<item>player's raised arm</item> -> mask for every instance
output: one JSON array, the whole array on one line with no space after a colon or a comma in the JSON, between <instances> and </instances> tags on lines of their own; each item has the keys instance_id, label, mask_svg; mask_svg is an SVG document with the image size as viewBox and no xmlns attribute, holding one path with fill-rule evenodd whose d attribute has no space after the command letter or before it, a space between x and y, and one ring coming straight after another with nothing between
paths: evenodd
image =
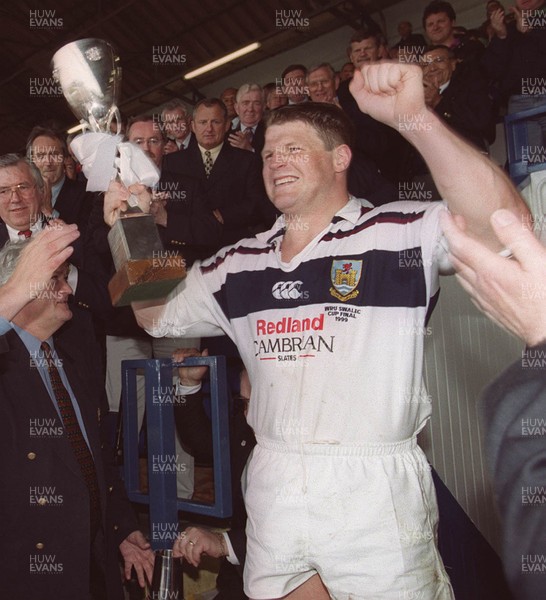
<instances>
[{"instance_id":1,"label":"player's raised arm","mask_svg":"<svg viewBox=\"0 0 546 600\"><path fill-rule=\"evenodd\" d=\"M382 62L364 66L355 72L350 89L362 111L397 130L416 147L426 161L440 193L447 203L451 212L465 216L468 233L494 250L500 250L500 244L491 228L489 218L493 211L500 208L508 209L524 222L528 216L528 209L507 176L486 156L461 138L442 122L425 104L421 70L418 66L401 63Z\"/></svg>"}]
</instances>

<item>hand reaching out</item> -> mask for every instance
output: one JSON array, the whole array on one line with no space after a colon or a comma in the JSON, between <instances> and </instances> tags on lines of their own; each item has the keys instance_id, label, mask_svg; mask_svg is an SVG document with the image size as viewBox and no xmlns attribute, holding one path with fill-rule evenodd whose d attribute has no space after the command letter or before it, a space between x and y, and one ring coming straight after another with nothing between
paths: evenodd
<instances>
[{"instance_id":1,"label":"hand reaching out","mask_svg":"<svg viewBox=\"0 0 546 600\"><path fill-rule=\"evenodd\" d=\"M520 219L508 210L496 210L491 217L491 224L497 237L514 254L511 260L494 253L465 233L461 217L455 218L445 213L442 217L442 227L450 246L450 259L457 272L457 276L462 286L470 295L474 303L495 322L524 340L530 346L536 345L546 340L546 249Z\"/></svg>"},{"instance_id":2,"label":"hand reaching out","mask_svg":"<svg viewBox=\"0 0 546 600\"><path fill-rule=\"evenodd\" d=\"M122 541L119 548L124 560L124 572L127 580L131 579L131 571L134 566L140 587L145 587L145 577L150 584L152 580L155 556L148 541L145 538L141 531L138 530L133 532Z\"/></svg>"},{"instance_id":3,"label":"hand reaching out","mask_svg":"<svg viewBox=\"0 0 546 600\"><path fill-rule=\"evenodd\" d=\"M196 527L189 527L179 535L173 546L173 556L176 558L181 557L197 568L203 555L211 556L215 558L220 558L228 555L227 546L222 534Z\"/></svg>"}]
</instances>

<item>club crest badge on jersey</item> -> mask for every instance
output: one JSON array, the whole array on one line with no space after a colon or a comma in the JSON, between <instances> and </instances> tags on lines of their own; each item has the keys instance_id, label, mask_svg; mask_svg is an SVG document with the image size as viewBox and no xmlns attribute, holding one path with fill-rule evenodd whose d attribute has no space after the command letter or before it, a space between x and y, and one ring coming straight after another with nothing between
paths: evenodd
<instances>
[{"instance_id":1,"label":"club crest badge on jersey","mask_svg":"<svg viewBox=\"0 0 546 600\"><path fill-rule=\"evenodd\" d=\"M332 296L344 302L354 298L359 295L359 291L355 289L357 287L361 277L363 268L362 260L341 259L341 260L332 260L331 275L332 286L329 291Z\"/></svg>"}]
</instances>

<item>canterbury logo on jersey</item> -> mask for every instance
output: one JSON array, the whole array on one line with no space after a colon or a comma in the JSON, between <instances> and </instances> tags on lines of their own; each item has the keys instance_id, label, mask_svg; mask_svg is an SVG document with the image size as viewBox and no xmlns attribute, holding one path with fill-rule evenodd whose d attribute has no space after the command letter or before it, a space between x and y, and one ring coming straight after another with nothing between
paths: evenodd
<instances>
[{"instance_id":1,"label":"canterbury logo on jersey","mask_svg":"<svg viewBox=\"0 0 546 600\"><path fill-rule=\"evenodd\" d=\"M273 297L280 300L283 299L289 300L292 299L298 299L302 298L304 294L301 290L301 286L303 285L303 281L299 281L291 282L293 281L283 282L285 281L275 283L272 289L272 293Z\"/></svg>"}]
</instances>

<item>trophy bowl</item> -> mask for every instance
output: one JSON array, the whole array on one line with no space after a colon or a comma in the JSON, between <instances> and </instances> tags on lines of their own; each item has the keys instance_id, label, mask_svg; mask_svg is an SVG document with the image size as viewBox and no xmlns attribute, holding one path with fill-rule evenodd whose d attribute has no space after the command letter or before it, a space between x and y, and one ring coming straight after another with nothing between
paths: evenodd
<instances>
[{"instance_id":1,"label":"trophy bowl","mask_svg":"<svg viewBox=\"0 0 546 600\"><path fill-rule=\"evenodd\" d=\"M58 50L54 55L52 60L53 76L61 87L63 94L75 116L87 127L94 132L109 132L112 121L115 115L120 124L119 113L117 106L119 99L121 84L121 68L118 55L112 45L104 40L92 38L86 38L69 43Z\"/></svg>"}]
</instances>

